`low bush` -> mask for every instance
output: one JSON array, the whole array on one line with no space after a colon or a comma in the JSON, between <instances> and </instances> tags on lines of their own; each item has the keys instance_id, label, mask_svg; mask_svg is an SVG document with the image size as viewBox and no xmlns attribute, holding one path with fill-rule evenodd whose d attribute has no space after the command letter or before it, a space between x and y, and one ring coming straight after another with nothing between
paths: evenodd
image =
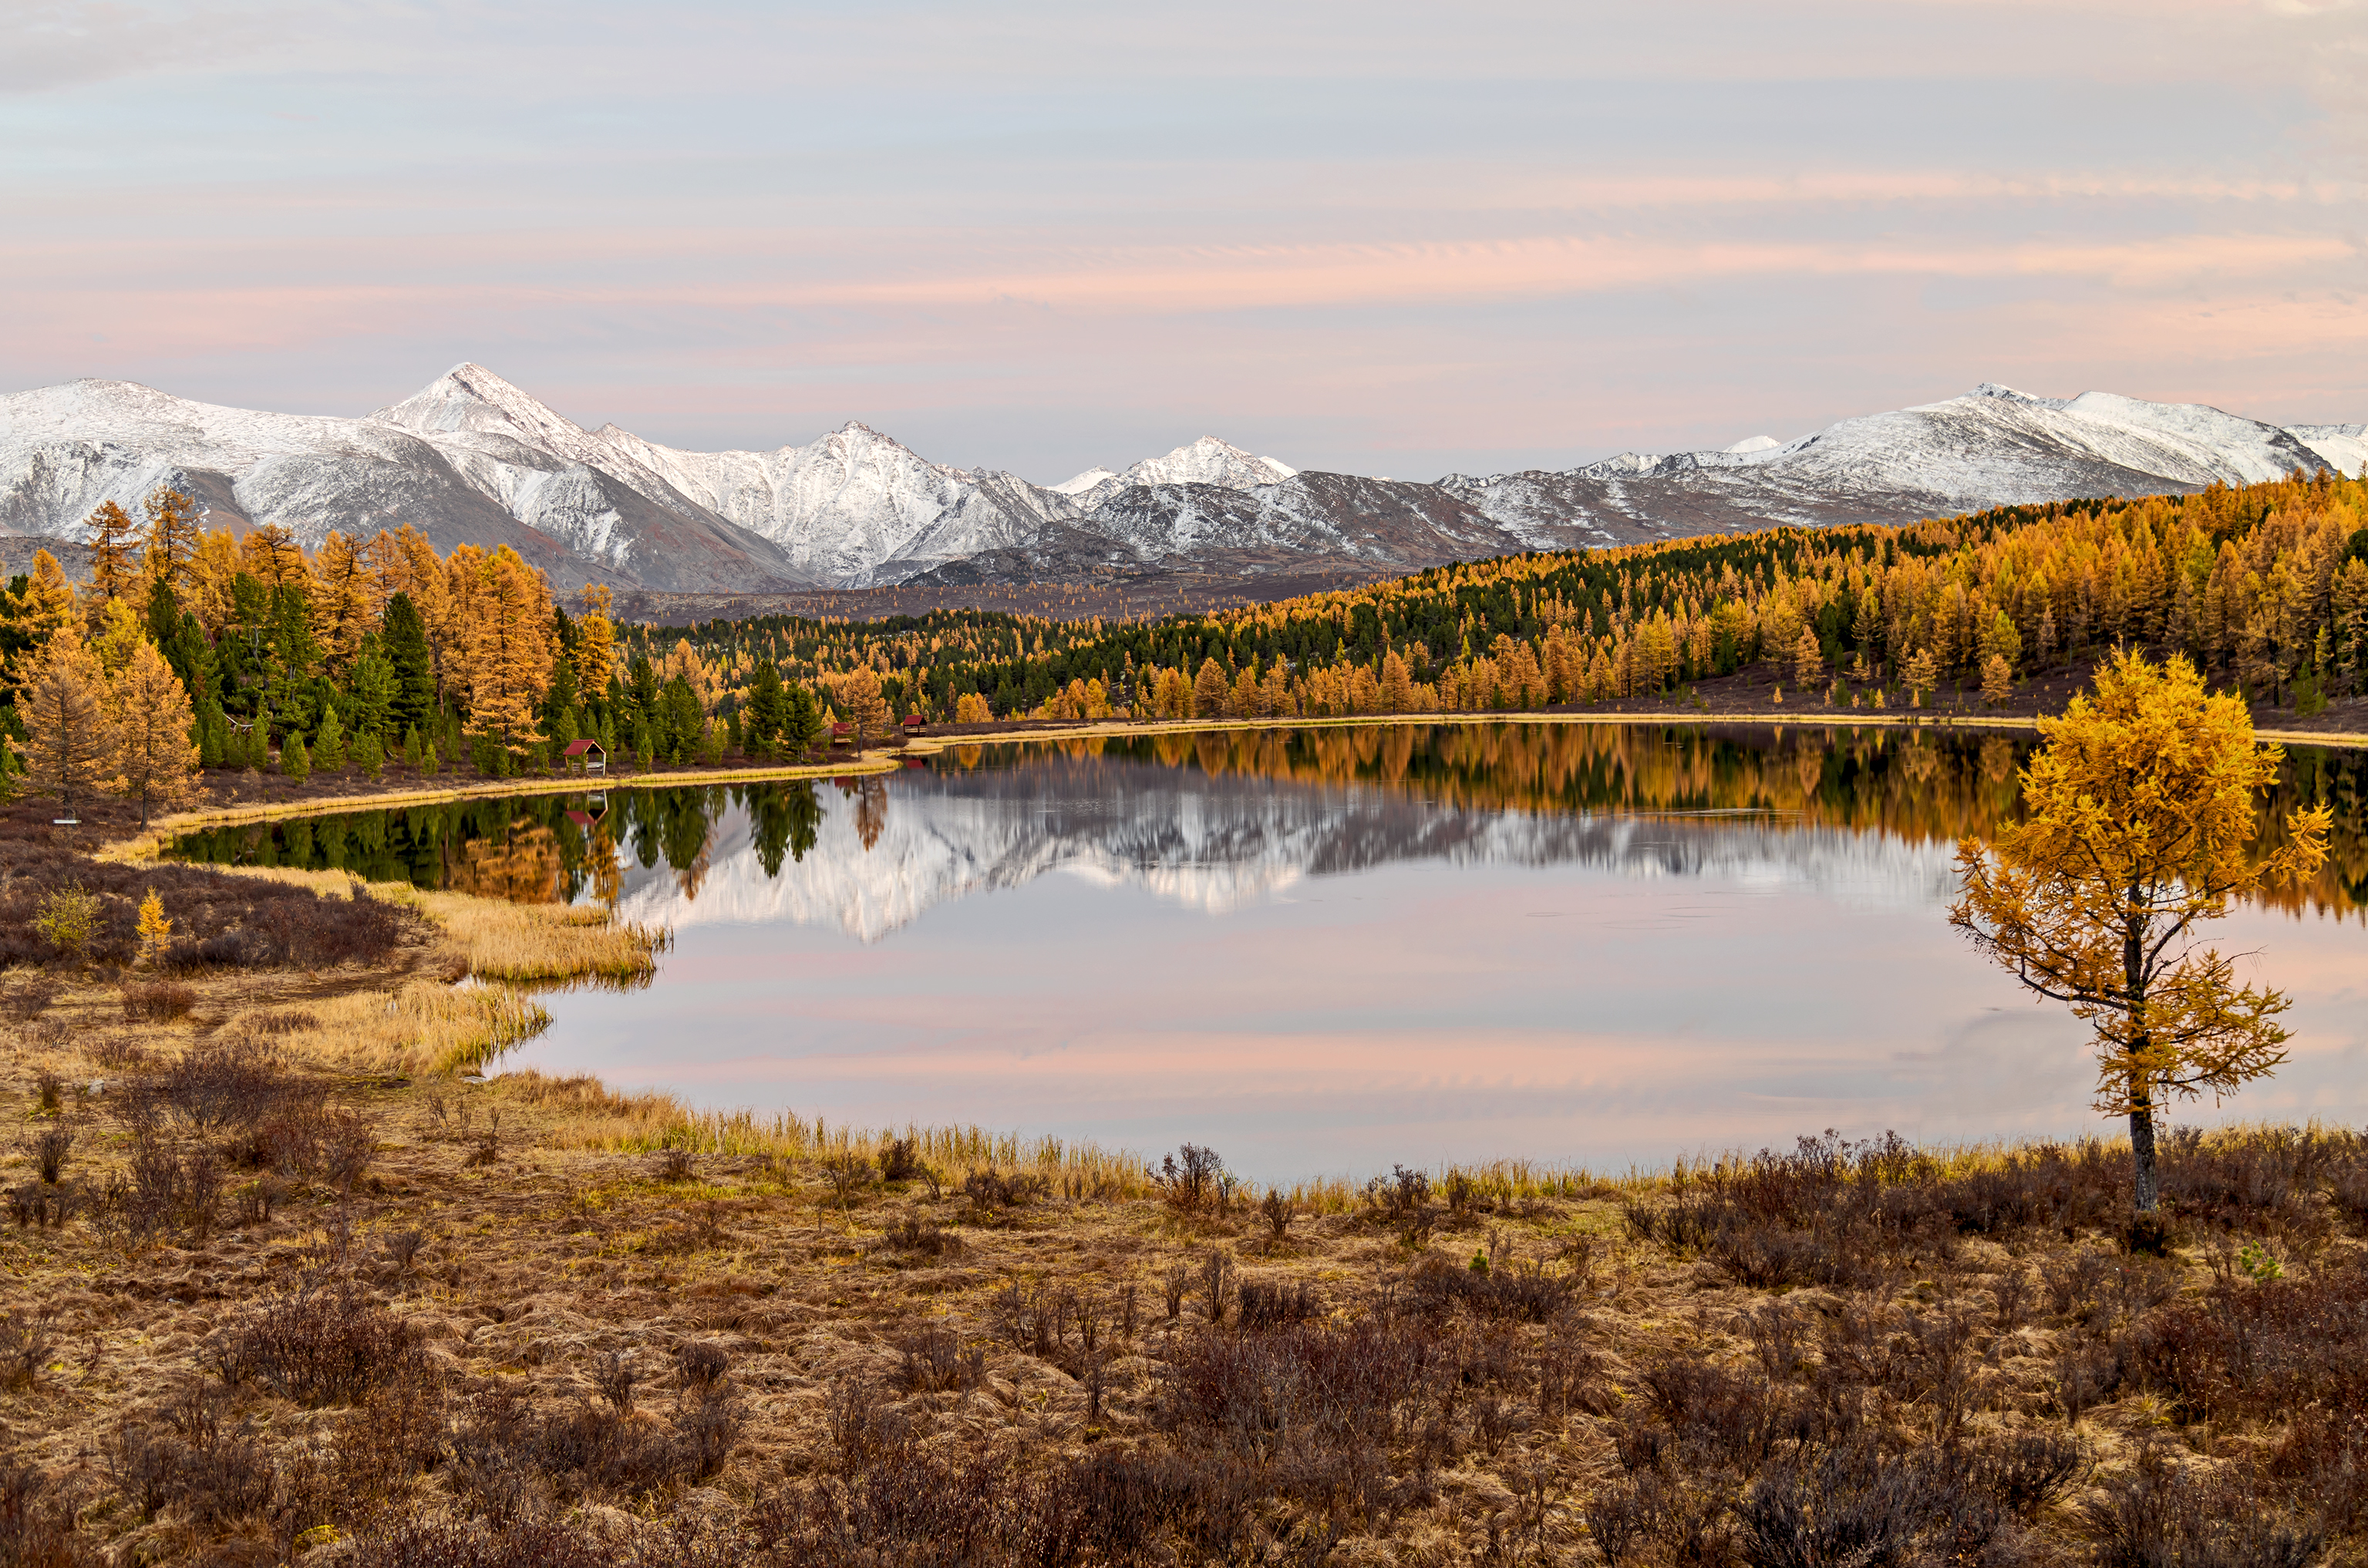
<instances>
[{"instance_id":1,"label":"low bush","mask_svg":"<svg viewBox=\"0 0 2368 1568\"><path fill-rule=\"evenodd\" d=\"M285 1398L308 1406L357 1403L380 1386L416 1371L422 1358L410 1328L349 1281L283 1296L252 1309L217 1335L209 1354L211 1365L226 1384L258 1383Z\"/></svg>"},{"instance_id":2,"label":"low bush","mask_svg":"<svg viewBox=\"0 0 2368 1568\"><path fill-rule=\"evenodd\" d=\"M0 1460L0 1562L17 1568L101 1568L106 1561L97 1548L74 1529L72 1508L36 1470L10 1460Z\"/></svg>"},{"instance_id":3,"label":"low bush","mask_svg":"<svg viewBox=\"0 0 2368 1568\"><path fill-rule=\"evenodd\" d=\"M886 1249L934 1257L959 1256L964 1251L964 1244L959 1233L942 1229L933 1221L922 1215L908 1212L892 1220L884 1229L881 1244Z\"/></svg>"},{"instance_id":4,"label":"low bush","mask_svg":"<svg viewBox=\"0 0 2368 1568\"><path fill-rule=\"evenodd\" d=\"M1179 1212L1193 1213L1216 1206L1223 1189L1224 1171L1222 1157L1212 1150L1187 1142L1149 1171L1149 1179L1166 1201Z\"/></svg>"},{"instance_id":5,"label":"low bush","mask_svg":"<svg viewBox=\"0 0 2368 1568\"><path fill-rule=\"evenodd\" d=\"M2108 1483L2101 1495L2084 1502L2078 1515L2094 1544L2094 1561L2102 1568L2158 1568L2165 1564L2228 1564L2235 1568L2309 1568L2320 1560L2327 1535L2320 1517L2282 1506L2247 1484L2244 1475L2225 1471L2201 1480L2171 1463L2157 1449L2143 1449L2135 1470Z\"/></svg>"},{"instance_id":6,"label":"low bush","mask_svg":"<svg viewBox=\"0 0 2368 1568\"><path fill-rule=\"evenodd\" d=\"M967 1173L961 1191L975 1208L985 1211L1023 1206L1046 1197L1051 1189L1048 1180L1040 1174L1015 1172L1006 1176L990 1167Z\"/></svg>"},{"instance_id":7,"label":"low bush","mask_svg":"<svg viewBox=\"0 0 2368 1568\"><path fill-rule=\"evenodd\" d=\"M130 1022L168 1022L187 1016L196 1006L197 994L194 989L185 984L162 981L144 984L127 984L121 990L121 1005L124 1017Z\"/></svg>"},{"instance_id":8,"label":"low bush","mask_svg":"<svg viewBox=\"0 0 2368 1568\"><path fill-rule=\"evenodd\" d=\"M270 1119L316 1118L325 1096L325 1086L306 1081L287 1071L270 1052L248 1040L195 1045L159 1070L128 1081L114 1096L118 1114L136 1128L149 1126L168 1115L200 1131L255 1127Z\"/></svg>"}]
</instances>

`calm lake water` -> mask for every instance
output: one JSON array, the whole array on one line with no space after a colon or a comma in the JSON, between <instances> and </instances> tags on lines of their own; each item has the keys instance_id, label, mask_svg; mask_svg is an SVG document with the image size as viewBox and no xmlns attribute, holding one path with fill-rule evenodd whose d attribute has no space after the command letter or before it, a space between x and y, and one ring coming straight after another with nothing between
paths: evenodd
<instances>
[{"instance_id":1,"label":"calm lake water","mask_svg":"<svg viewBox=\"0 0 2368 1568\"><path fill-rule=\"evenodd\" d=\"M887 778L519 800L301 821L184 838L178 856L324 866L525 900L598 900L677 934L650 987L549 995L554 1028L506 1064L597 1074L614 1087L665 1086L699 1102L881 1123L965 1121L1153 1151L1194 1140L1256 1180L1512 1154L1616 1168L1831 1128L1941 1141L2086 1131L2095 1073L2081 1027L2055 1004L2034 1004L1946 926L1954 842L2013 813L2021 741L1964 733L1499 723L1249 732L953 750ZM2368 1119L2368 758L2296 749L2266 818L2304 799L2337 804L2339 855L2317 884L2283 907L2241 907L2214 933L2247 973L2294 994L2292 1060L2274 1079L2193 1119Z\"/></svg>"}]
</instances>

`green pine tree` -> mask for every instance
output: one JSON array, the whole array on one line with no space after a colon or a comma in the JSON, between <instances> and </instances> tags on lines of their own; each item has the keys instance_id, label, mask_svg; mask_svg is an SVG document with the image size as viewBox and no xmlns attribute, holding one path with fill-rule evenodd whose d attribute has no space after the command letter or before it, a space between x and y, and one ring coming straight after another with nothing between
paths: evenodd
<instances>
[{"instance_id":1,"label":"green pine tree","mask_svg":"<svg viewBox=\"0 0 2368 1568\"><path fill-rule=\"evenodd\" d=\"M383 750L376 735L365 731L355 742L351 749L351 760L364 776L374 780L381 777L383 762Z\"/></svg>"},{"instance_id":2,"label":"green pine tree","mask_svg":"<svg viewBox=\"0 0 2368 1568\"><path fill-rule=\"evenodd\" d=\"M312 765L322 771L332 773L341 771L348 761L346 733L334 703L324 704L323 718L310 753Z\"/></svg>"},{"instance_id":3,"label":"green pine tree","mask_svg":"<svg viewBox=\"0 0 2368 1568\"><path fill-rule=\"evenodd\" d=\"M423 619L406 594L398 593L390 599L381 620L381 652L391 669L390 710L393 722L433 739L437 693L432 655Z\"/></svg>"},{"instance_id":4,"label":"green pine tree","mask_svg":"<svg viewBox=\"0 0 2368 1568\"><path fill-rule=\"evenodd\" d=\"M279 764L281 773L293 781L302 783L308 778L311 770L311 760L301 733L290 732L283 744Z\"/></svg>"}]
</instances>

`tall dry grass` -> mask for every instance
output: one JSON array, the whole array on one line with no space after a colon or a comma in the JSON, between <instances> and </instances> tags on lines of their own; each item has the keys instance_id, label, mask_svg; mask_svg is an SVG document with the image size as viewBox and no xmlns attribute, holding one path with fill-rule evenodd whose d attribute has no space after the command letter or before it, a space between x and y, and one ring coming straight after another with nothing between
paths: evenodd
<instances>
[{"instance_id":1,"label":"tall dry grass","mask_svg":"<svg viewBox=\"0 0 2368 1568\"><path fill-rule=\"evenodd\" d=\"M372 898L415 910L438 930L478 979L522 983L546 983L589 980L623 984L645 983L655 972L657 954L672 947L669 930L617 920L604 908L559 904L519 904L451 892L426 892L400 882L365 882L344 872L274 867L221 867L214 869L304 886L325 897L351 897L359 889Z\"/></svg>"},{"instance_id":2,"label":"tall dry grass","mask_svg":"<svg viewBox=\"0 0 2368 1568\"><path fill-rule=\"evenodd\" d=\"M767 1156L786 1161L817 1161L848 1152L874 1157L894 1140L910 1141L915 1156L947 1179L985 1169L1043 1176L1055 1192L1073 1198L1127 1199L1152 1192L1144 1160L1129 1152L1051 1137L994 1131L975 1126L920 1126L878 1129L794 1115L698 1109L662 1091L618 1094L589 1076L556 1078L529 1070L503 1076L507 1091L556 1113L547 1135L560 1146L609 1152L654 1152L671 1148L720 1156Z\"/></svg>"},{"instance_id":3,"label":"tall dry grass","mask_svg":"<svg viewBox=\"0 0 2368 1568\"><path fill-rule=\"evenodd\" d=\"M354 1069L419 1074L478 1071L506 1051L534 1037L551 1023L550 1013L526 996L502 986L448 986L435 982L414 982L394 991L369 990L288 1006L245 1009L226 1020L224 1034L270 1038L290 1052Z\"/></svg>"},{"instance_id":4,"label":"tall dry grass","mask_svg":"<svg viewBox=\"0 0 2368 1568\"><path fill-rule=\"evenodd\" d=\"M623 984L645 983L655 972L656 954L671 947L671 933L664 928L615 921L609 911L594 906L508 903L461 893L407 890L410 903L461 949L475 976L519 983L561 983L588 979Z\"/></svg>"}]
</instances>

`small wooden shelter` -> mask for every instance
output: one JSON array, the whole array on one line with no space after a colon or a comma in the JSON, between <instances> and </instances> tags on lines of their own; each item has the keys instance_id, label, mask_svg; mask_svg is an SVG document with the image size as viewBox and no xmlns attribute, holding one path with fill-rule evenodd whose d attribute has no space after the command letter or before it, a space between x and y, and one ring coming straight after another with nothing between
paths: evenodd
<instances>
[{"instance_id":1,"label":"small wooden shelter","mask_svg":"<svg viewBox=\"0 0 2368 1568\"><path fill-rule=\"evenodd\" d=\"M605 772L605 750L597 740L586 738L569 743L564 749L564 756L569 764L579 765L586 773Z\"/></svg>"}]
</instances>

